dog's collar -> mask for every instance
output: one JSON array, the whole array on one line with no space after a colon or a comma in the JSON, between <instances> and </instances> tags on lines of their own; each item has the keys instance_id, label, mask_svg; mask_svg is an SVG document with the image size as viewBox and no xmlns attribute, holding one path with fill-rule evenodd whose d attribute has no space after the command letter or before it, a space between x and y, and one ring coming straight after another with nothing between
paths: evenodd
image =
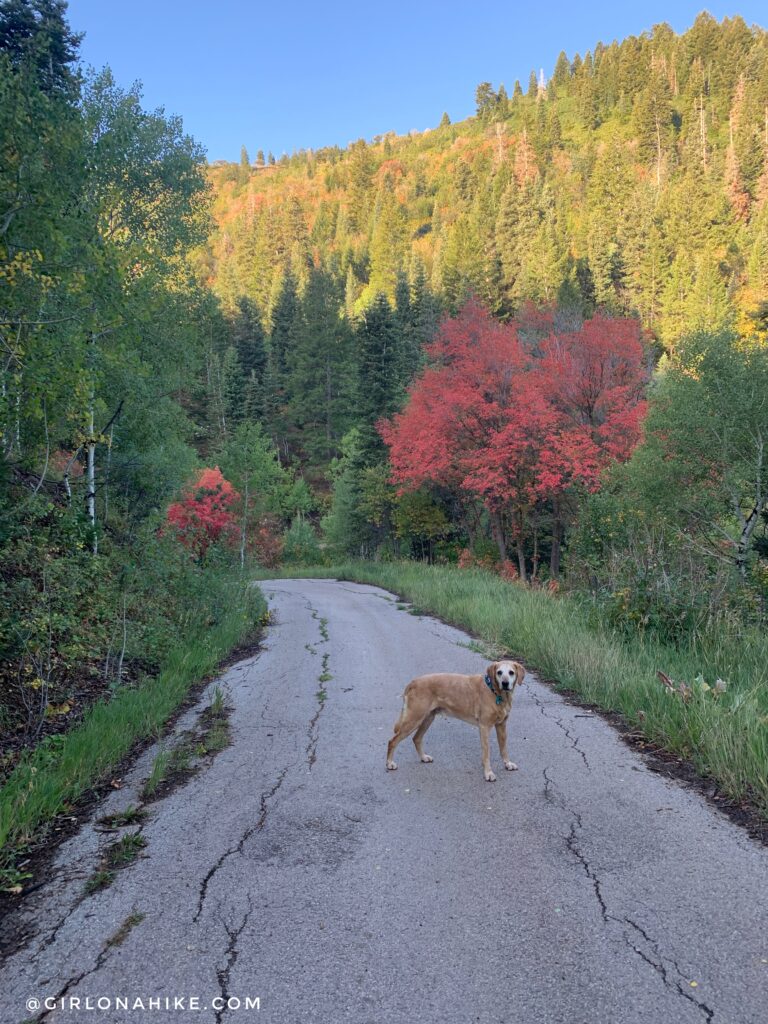
<instances>
[{"instance_id":1,"label":"dog's collar","mask_svg":"<svg viewBox=\"0 0 768 1024\"><path fill-rule=\"evenodd\" d=\"M488 674L486 673L484 677L485 683L494 695L495 696L496 704L499 705L503 703L503 699L501 694L497 692L494 688L493 683Z\"/></svg>"}]
</instances>

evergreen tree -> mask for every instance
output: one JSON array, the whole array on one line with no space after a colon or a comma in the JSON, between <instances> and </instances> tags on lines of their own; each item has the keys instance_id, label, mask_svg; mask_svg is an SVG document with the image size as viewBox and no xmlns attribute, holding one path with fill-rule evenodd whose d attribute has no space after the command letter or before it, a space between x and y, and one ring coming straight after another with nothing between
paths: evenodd
<instances>
[{"instance_id":1,"label":"evergreen tree","mask_svg":"<svg viewBox=\"0 0 768 1024\"><path fill-rule=\"evenodd\" d=\"M395 293L394 320L396 339L396 375L398 388L403 394L418 364L418 342L415 335L414 312L411 302L411 289L407 276L401 272L398 277Z\"/></svg>"},{"instance_id":2,"label":"evergreen tree","mask_svg":"<svg viewBox=\"0 0 768 1024\"><path fill-rule=\"evenodd\" d=\"M375 217L370 245L370 275L367 293L372 296L380 292L386 295L388 299L393 300L398 276L402 270L405 258L406 234L406 222L403 209L396 197L392 181L385 177L377 198Z\"/></svg>"},{"instance_id":3,"label":"evergreen tree","mask_svg":"<svg viewBox=\"0 0 768 1024\"><path fill-rule=\"evenodd\" d=\"M287 371L290 342L299 313L299 304L297 287L295 279L291 273L287 272L278 278L275 298L271 311L271 327L269 353L274 372L278 379L283 378Z\"/></svg>"},{"instance_id":4,"label":"evergreen tree","mask_svg":"<svg viewBox=\"0 0 768 1024\"><path fill-rule=\"evenodd\" d=\"M316 470L327 465L338 452L339 441L352 424L352 394L355 382L352 337L347 321L341 316L342 297L335 281L324 270L312 270L290 332L290 347L287 353L289 372L288 400L286 413L289 444L303 454L310 467Z\"/></svg>"},{"instance_id":5,"label":"evergreen tree","mask_svg":"<svg viewBox=\"0 0 768 1024\"><path fill-rule=\"evenodd\" d=\"M245 380L235 347L230 345L225 351L221 364L221 394L222 416L221 421L222 433L226 436L230 435L238 422L242 421L245 416Z\"/></svg>"},{"instance_id":6,"label":"evergreen tree","mask_svg":"<svg viewBox=\"0 0 768 1024\"><path fill-rule=\"evenodd\" d=\"M509 100L507 92L502 82L499 88L496 100L495 116L500 119L503 119L507 117L509 113Z\"/></svg>"},{"instance_id":7,"label":"evergreen tree","mask_svg":"<svg viewBox=\"0 0 768 1024\"><path fill-rule=\"evenodd\" d=\"M396 320L388 301L382 293L375 297L373 304L365 310L357 331L359 358L357 425L360 437L359 454L361 465L368 466L384 460L386 454L386 447L376 428L379 421L390 416L398 407L400 393L398 380L400 359L397 341Z\"/></svg>"},{"instance_id":8,"label":"evergreen tree","mask_svg":"<svg viewBox=\"0 0 768 1024\"><path fill-rule=\"evenodd\" d=\"M72 32L66 20L67 0L3 0L0 4L0 52L6 55L14 69L28 68L32 71L38 87L45 93L61 95L71 99L76 95L79 83L79 77L74 67L83 35Z\"/></svg>"},{"instance_id":9,"label":"evergreen tree","mask_svg":"<svg viewBox=\"0 0 768 1024\"><path fill-rule=\"evenodd\" d=\"M667 77L659 63L652 68L646 88L636 96L633 117L635 129L638 137L640 154L645 160L654 161L657 187L661 185L662 171L665 158L673 139L673 130L671 97Z\"/></svg>"},{"instance_id":10,"label":"evergreen tree","mask_svg":"<svg viewBox=\"0 0 768 1024\"><path fill-rule=\"evenodd\" d=\"M569 84L571 76L571 67L565 51L561 51L558 57L554 70L552 81L559 94L562 94Z\"/></svg>"},{"instance_id":11,"label":"evergreen tree","mask_svg":"<svg viewBox=\"0 0 768 1024\"><path fill-rule=\"evenodd\" d=\"M238 175L238 180L241 185L247 183L250 178L250 160L248 152L244 144L241 148L240 161Z\"/></svg>"},{"instance_id":12,"label":"evergreen tree","mask_svg":"<svg viewBox=\"0 0 768 1024\"><path fill-rule=\"evenodd\" d=\"M475 96L476 106L476 116L482 121L487 121L491 119L495 112L497 105L497 96L490 82L482 82L477 87Z\"/></svg>"},{"instance_id":13,"label":"evergreen tree","mask_svg":"<svg viewBox=\"0 0 768 1024\"><path fill-rule=\"evenodd\" d=\"M237 303L237 311L232 323L232 341L237 354L240 372L245 382L243 393L240 397L243 404L243 415L250 419L259 419L263 413L263 392L267 363L266 339L257 307L251 300L241 296Z\"/></svg>"},{"instance_id":14,"label":"evergreen tree","mask_svg":"<svg viewBox=\"0 0 768 1024\"><path fill-rule=\"evenodd\" d=\"M373 161L369 148L364 139L359 139L350 149L349 209L348 213L350 230L358 232L364 230L367 223L370 207L373 173Z\"/></svg>"}]
</instances>

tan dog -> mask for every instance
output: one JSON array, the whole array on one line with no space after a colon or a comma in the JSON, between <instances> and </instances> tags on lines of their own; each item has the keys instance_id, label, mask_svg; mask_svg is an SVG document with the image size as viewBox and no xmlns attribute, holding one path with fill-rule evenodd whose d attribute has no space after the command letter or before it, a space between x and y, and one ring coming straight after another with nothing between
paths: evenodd
<instances>
[{"instance_id":1,"label":"tan dog","mask_svg":"<svg viewBox=\"0 0 768 1024\"><path fill-rule=\"evenodd\" d=\"M484 675L464 675L444 673L426 675L413 679L405 688L401 715L394 727L394 734L388 745L386 766L388 770L396 770L397 764L391 759L399 743L414 732L413 741L421 761L427 763L434 759L423 751L422 743L425 735L437 714L441 712L479 727L484 777L489 782L497 781L490 764L489 737L491 727L495 726L500 753L506 769L512 771L518 767L508 756L506 728L516 686L522 683L525 673L523 666L511 659L491 663Z\"/></svg>"}]
</instances>

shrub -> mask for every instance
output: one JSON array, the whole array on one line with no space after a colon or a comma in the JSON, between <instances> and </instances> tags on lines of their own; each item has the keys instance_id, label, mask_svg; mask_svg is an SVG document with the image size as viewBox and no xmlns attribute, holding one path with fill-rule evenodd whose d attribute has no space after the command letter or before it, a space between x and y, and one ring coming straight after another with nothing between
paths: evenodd
<instances>
[{"instance_id":1,"label":"shrub","mask_svg":"<svg viewBox=\"0 0 768 1024\"><path fill-rule=\"evenodd\" d=\"M321 551L316 534L312 527L300 514L293 521L283 538L283 558L286 563L308 565L321 563Z\"/></svg>"},{"instance_id":2,"label":"shrub","mask_svg":"<svg viewBox=\"0 0 768 1024\"><path fill-rule=\"evenodd\" d=\"M205 557L211 545L221 539L232 540L237 529L232 507L239 497L230 482L226 480L218 467L202 471L194 482L185 489L180 500L171 504L167 511L167 522L175 531L180 541L200 559Z\"/></svg>"}]
</instances>

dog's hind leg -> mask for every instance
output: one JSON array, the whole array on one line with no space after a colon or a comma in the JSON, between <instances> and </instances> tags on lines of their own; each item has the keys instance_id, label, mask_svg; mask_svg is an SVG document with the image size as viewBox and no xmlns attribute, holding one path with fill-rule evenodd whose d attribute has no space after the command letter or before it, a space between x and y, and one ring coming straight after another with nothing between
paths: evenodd
<instances>
[{"instance_id":1,"label":"dog's hind leg","mask_svg":"<svg viewBox=\"0 0 768 1024\"><path fill-rule=\"evenodd\" d=\"M517 769L517 765L509 759L507 744L507 724L506 720L495 725L500 754L506 770L513 771Z\"/></svg>"},{"instance_id":2,"label":"dog's hind leg","mask_svg":"<svg viewBox=\"0 0 768 1024\"><path fill-rule=\"evenodd\" d=\"M422 719L419 712L415 713L408 706L408 696L406 692L403 702L403 708L400 716L394 727L394 733L388 744L386 766L387 770L397 770L397 765L393 760L394 751L398 745L421 725Z\"/></svg>"},{"instance_id":3,"label":"dog's hind leg","mask_svg":"<svg viewBox=\"0 0 768 1024\"><path fill-rule=\"evenodd\" d=\"M424 753L422 744L424 736L434 720L438 710L436 710L429 713L422 721L413 737L413 742L420 759L423 763L429 763L433 761L432 756Z\"/></svg>"}]
</instances>

